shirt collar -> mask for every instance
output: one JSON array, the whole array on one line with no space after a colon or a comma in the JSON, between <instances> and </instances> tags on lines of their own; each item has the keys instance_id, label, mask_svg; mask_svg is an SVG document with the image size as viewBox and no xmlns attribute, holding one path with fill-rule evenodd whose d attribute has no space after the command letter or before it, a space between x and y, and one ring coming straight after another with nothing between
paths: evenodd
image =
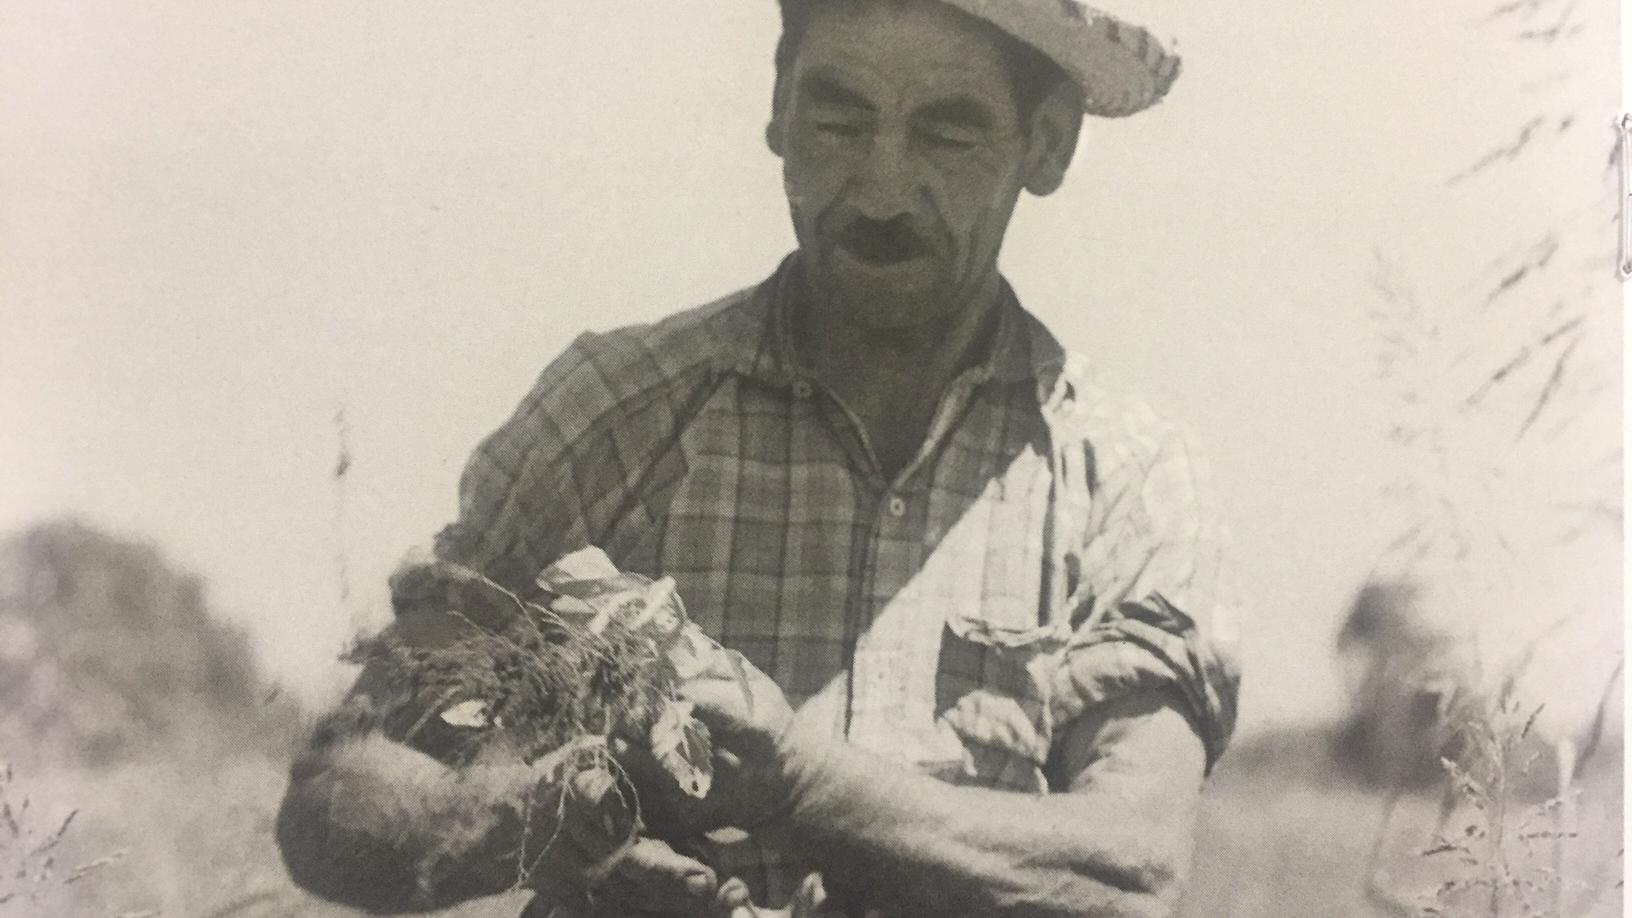
<instances>
[{"instance_id":1,"label":"shirt collar","mask_svg":"<svg viewBox=\"0 0 1632 918\"><path fill-rule=\"evenodd\" d=\"M739 327L724 329L729 340L722 341L718 369L776 385L789 385L811 374L799 361L792 341L790 315L793 304L797 252L786 257L774 273L753 291ZM1048 385L1058 375L1066 356L1062 346L1049 330L1022 306L1009 283L1002 279L998 323L994 344L983 361L965 373L970 382L1033 383Z\"/></svg>"}]
</instances>

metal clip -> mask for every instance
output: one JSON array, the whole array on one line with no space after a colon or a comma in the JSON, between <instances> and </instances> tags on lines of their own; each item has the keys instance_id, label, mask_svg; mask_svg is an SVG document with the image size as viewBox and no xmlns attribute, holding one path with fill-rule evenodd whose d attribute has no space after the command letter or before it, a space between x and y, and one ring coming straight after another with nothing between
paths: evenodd
<instances>
[{"instance_id":1,"label":"metal clip","mask_svg":"<svg viewBox=\"0 0 1632 918\"><path fill-rule=\"evenodd\" d=\"M1619 239L1617 263L1617 273L1622 282L1632 278L1632 113L1623 113L1617 120L1621 197L1619 213Z\"/></svg>"}]
</instances>

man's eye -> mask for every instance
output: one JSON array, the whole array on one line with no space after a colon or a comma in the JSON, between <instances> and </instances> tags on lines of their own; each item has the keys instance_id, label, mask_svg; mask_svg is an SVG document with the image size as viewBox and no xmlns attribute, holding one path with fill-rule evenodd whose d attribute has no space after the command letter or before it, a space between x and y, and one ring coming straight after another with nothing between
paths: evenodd
<instances>
[{"instance_id":1,"label":"man's eye","mask_svg":"<svg viewBox=\"0 0 1632 918\"><path fill-rule=\"evenodd\" d=\"M854 123L835 121L818 121L813 124L817 132L826 136L848 139L860 137L864 131L862 126Z\"/></svg>"},{"instance_id":2,"label":"man's eye","mask_svg":"<svg viewBox=\"0 0 1632 918\"><path fill-rule=\"evenodd\" d=\"M979 144L977 139L965 133L946 130L926 130L919 132L918 136L925 145L932 149L951 152L964 152L972 150Z\"/></svg>"}]
</instances>

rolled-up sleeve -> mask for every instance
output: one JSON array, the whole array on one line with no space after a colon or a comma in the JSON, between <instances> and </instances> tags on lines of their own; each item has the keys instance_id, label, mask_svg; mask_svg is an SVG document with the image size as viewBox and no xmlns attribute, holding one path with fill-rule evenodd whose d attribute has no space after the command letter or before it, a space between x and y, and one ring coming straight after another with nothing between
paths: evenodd
<instances>
[{"instance_id":1,"label":"rolled-up sleeve","mask_svg":"<svg viewBox=\"0 0 1632 918\"><path fill-rule=\"evenodd\" d=\"M1236 647L1236 604L1226 566L1226 536L1220 523L1209 470L1182 433L1145 412L1117 425L1115 437L1102 437L1086 467L1093 479L1073 628L1050 692L1055 722L1066 723L1089 707L1138 690L1175 685L1189 702L1212 768L1227 746L1236 721L1240 671Z\"/></svg>"}]
</instances>

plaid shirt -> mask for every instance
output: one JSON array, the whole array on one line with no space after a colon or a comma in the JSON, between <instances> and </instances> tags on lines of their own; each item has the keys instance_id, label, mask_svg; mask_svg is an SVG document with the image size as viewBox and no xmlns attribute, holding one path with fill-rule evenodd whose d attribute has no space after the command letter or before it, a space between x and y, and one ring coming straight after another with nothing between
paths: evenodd
<instances>
[{"instance_id":1,"label":"plaid shirt","mask_svg":"<svg viewBox=\"0 0 1632 918\"><path fill-rule=\"evenodd\" d=\"M955 782L1046 793L1043 768L1060 727L1090 705L1135 689L1174 684L1188 697L1212 766L1233 731L1238 680L1229 610L1218 585L1220 544L1204 469L1175 430L1138 403L1111 397L1090 383L1083 360L1067 353L1005 286L998 333L986 360L963 374L945 392L922 451L893 481L885 479L855 418L797 360L787 333L791 259L765 283L654 324L580 337L542 375L512 418L478 447L462 478L460 518L438 537L437 552L520 587L561 554L589 544L602 547L620 568L649 576L672 575L694 620L776 679L802 717L826 721L835 736ZM763 904L782 904L803 872L788 857L759 849L751 839L711 852L722 874L743 876Z\"/></svg>"}]
</instances>

